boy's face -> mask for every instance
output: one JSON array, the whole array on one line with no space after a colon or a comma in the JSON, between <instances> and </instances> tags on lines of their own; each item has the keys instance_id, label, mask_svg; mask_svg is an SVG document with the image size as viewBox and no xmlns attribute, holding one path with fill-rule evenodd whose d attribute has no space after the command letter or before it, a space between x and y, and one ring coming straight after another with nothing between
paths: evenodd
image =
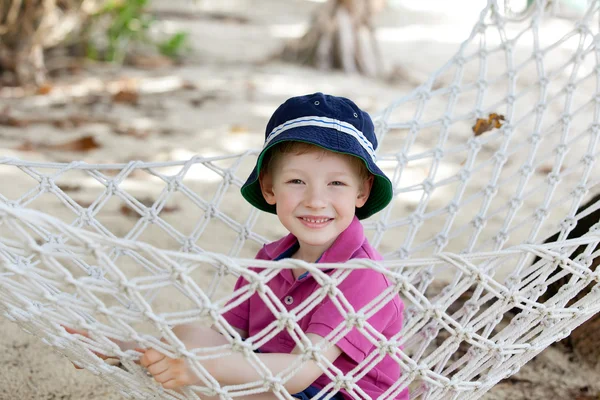
<instances>
[{"instance_id":1,"label":"boy's face","mask_svg":"<svg viewBox=\"0 0 600 400\"><path fill-rule=\"evenodd\" d=\"M372 176L367 179L360 176L360 169L353 157L328 151L310 151L304 154L284 153L273 159L268 172L263 175L260 180L263 195L268 204L275 205L278 217L287 230L298 238L301 250L306 254L322 254L350 224L355 216L355 207L362 207L368 199L372 183Z\"/></svg>"}]
</instances>

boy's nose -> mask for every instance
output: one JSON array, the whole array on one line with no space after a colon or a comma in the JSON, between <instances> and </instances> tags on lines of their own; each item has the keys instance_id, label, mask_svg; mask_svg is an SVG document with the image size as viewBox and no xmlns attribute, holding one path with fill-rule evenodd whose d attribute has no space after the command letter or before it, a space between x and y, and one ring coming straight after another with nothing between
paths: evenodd
<instances>
[{"instance_id":1,"label":"boy's nose","mask_svg":"<svg viewBox=\"0 0 600 400\"><path fill-rule=\"evenodd\" d=\"M318 188L313 187L307 190L305 200L305 205L310 208L324 208L327 204L326 197L324 192Z\"/></svg>"}]
</instances>

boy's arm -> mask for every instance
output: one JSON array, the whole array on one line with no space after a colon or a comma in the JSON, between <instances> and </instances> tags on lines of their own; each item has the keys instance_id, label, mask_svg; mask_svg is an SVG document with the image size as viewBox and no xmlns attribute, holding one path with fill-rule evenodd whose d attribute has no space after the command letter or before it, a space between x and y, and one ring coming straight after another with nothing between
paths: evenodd
<instances>
[{"instance_id":1,"label":"boy's arm","mask_svg":"<svg viewBox=\"0 0 600 400\"><path fill-rule=\"evenodd\" d=\"M176 389L183 386L201 384L199 378L194 375L184 359L172 359L153 349L148 349L140 360L142 366L146 367L156 380L167 389ZM218 381L221 386L242 384L260 380L261 376L250 362L240 353L235 352L224 357L203 361L204 368ZM308 359L300 368L295 371L294 376L283 385L290 394L298 393L310 386L323 372L316 362ZM185 331L174 332L186 345L188 349L196 347L217 346L228 343L225 337L211 330L202 334L194 329L188 329L182 327ZM275 376L287 368L297 359L301 356L301 351L297 346L291 354L281 353L257 353L256 355ZM331 346L321 354L332 363L342 352L337 346ZM306 334L310 341L315 345L322 340L321 336L314 334Z\"/></svg>"},{"instance_id":2,"label":"boy's arm","mask_svg":"<svg viewBox=\"0 0 600 400\"><path fill-rule=\"evenodd\" d=\"M209 371L221 385L235 385L260 380L261 376L244 356L238 352L219 359L209 367ZM318 378L323 374L323 370L319 366L315 360L309 360L304 363L284 385L287 391L292 394L300 392L307 388ZM302 353L297 345L292 352L288 354L284 353L260 353L256 354L274 376L288 368L293 362L300 358ZM342 353L341 349L334 344L320 354L333 363ZM310 333L306 335L314 346L323 340L321 336Z\"/></svg>"},{"instance_id":3,"label":"boy's arm","mask_svg":"<svg viewBox=\"0 0 600 400\"><path fill-rule=\"evenodd\" d=\"M237 328L236 327L231 325L232 328L239 334L241 338L246 339L248 336L248 332L244 330ZM220 332L216 326L212 324L211 329L213 330L220 333Z\"/></svg>"}]
</instances>

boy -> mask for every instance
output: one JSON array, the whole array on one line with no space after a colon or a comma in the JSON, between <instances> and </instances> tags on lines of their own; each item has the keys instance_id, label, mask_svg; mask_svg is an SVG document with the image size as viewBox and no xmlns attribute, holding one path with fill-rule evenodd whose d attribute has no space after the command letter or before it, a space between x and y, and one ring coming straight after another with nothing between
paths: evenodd
<instances>
[{"instance_id":1,"label":"boy","mask_svg":"<svg viewBox=\"0 0 600 400\"><path fill-rule=\"evenodd\" d=\"M372 122L369 116L347 98L316 94L291 98L277 109L267 125L265 143L254 170L242 188L242 194L252 205L266 212L275 213L290 234L275 242L265 245L255 258L266 260L297 259L312 263L345 262L354 258L383 259L366 241L360 219L366 218L384 208L392 200L392 184L374 162L377 143ZM341 388L331 399L368 398L377 399L401 376L398 364L387 356L363 373L353 369L370 354L379 352L372 342L355 327L320 353L344 374L352 371L356 383ZM287 312L291 312L321 286L304 268L283 269L266 284ZM222 315L241 337L250 340L277 319L258 292L253 292L251 296ZM371 269L352 270L336 287L356 313L391 285L386 277ZM148 349L139 361L163 387L170 389L202 383L183 359L172 359L153 349ZM324 295L320 302L296 321L313 345L317 345L340 324L345 325L345 319L330 295ZM221 385L238 385L261 379L259 374L241 353L235 353L221 358L202 362L203 366ZM276 375L300 357L301 351L285 328L260 347L257 357ZM314 360L308 360L283 386L298 399L311 399L332 381ZM373 329L388 339L401 331L403 304L397 295L366 321ZM229 343L225 337L214 330L190 324L173 327L173 331L189 348L213 346ZM234 287L238 297L248 293L250 286L241 276ZM272 393L262 393L245 397L252 400L278 398ZM318 398L337 392L329 386ZM408 399L408 393L405 389L396 399Z\"/></svg>"}]
</instances>

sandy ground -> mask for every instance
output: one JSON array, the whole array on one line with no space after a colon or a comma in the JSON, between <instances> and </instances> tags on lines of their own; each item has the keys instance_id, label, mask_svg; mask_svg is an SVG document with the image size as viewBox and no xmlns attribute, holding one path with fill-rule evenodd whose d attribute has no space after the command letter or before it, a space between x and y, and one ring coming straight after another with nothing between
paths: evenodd
<instances>
[{"instance_id":1,"label":"sandy ground","mask_svg":"<svg viewBox=\"0 0 600 400\"><path fill-rule=\"evenodd\" d=\"M429 0L408 6L409 2L398 1L377 20L380 42L389 68L401 67L400 75L393 83L332 72L324 72L282 63L268 57L286 40L300 33L319 2L294 0L285 1L261 0L259 7L250 1L208 1L196 6L181 0L155 3L155 8L165 12L164 29L185 29L191 32L193 50L182 65L147 69L88 66L77 75L57 77L50 94L21 98L18 91L6 92L0 100L13 117L31 122L18 127L2 127L0 134L0 155L35 161L67 162L80 159L89 163L124 163L130 160L159 161L185 160L197 154L208 156L239 153L262 144L264 126L270 114L282 101L293 95L321 91L350 97L370 112L377 113L394 100L410 92L455 53L460 42L467 36L483 2L470 0L464 9L456 10L441 1ZM75 371L66 358L53 352L38 339L24 333L14 324L2 318L0 329L0 399L120 399L118 391L90 373ZM575 356L556 348L550 348L537 357L512 378L501 383L485 395L486 399L598 398L600 391L596 370L580 363ZM91 203L101 188L82 173L62 176L59 183L70 187L70 195L81 204ZM1 166L2 194L11 199L18 198L35 184L13 167ZM108 204L100 218L116 235L123 236L135 223L116 201ZM161 187L150 177L140 173L127 179L122 187L141 200L156 195ZM221 226L210 226L200 241L214 251L229 253L234 237ZM141 93L135 104L114 102L101 95L85 95L86 90L97 91L101 88L132 87ZM195 224L184 217L196 209L184 199L173 199L173 213L164 217L186 234ZM200 193L213 193L219 179L203 169L187 174L193 178L189 186ZM236 191L228 190L222 210L243 220L250 208ZM75 216L59 203L41 198L30 205L70 222ZM83 136L92 136L98 148L89 151L70 151L51 147ZM274 238L284 233L272 217L262 216L255 230L265 238ZM139 238L159 246L173 247L173 239L160 232L149 231ZM250 240L239 253L243 256L252 257L260 244ZM381 241L380 248L391 250L400 239L392 235ZM70 116L93 116L94 121L78 124L69 123ZM196 12L202 10L238 18L207 18ZM403 139L389 133L387 146L399 146ZM426 171L418 166L410 171L417 181L425 176ZM419 198L406 197L404 211L413 209ZM243 165L237 175L243 179L251 165ZM432 146L424 132L421 147ZM220 289L225 291L232 282L225 282ZM551 64L560 62L558 57L547 61ZM50 120L67 121L58 125ZM523 240L517 234L512 240ZM456 249L465 244L456 242Z\"/></svg>"}]
</instances>

